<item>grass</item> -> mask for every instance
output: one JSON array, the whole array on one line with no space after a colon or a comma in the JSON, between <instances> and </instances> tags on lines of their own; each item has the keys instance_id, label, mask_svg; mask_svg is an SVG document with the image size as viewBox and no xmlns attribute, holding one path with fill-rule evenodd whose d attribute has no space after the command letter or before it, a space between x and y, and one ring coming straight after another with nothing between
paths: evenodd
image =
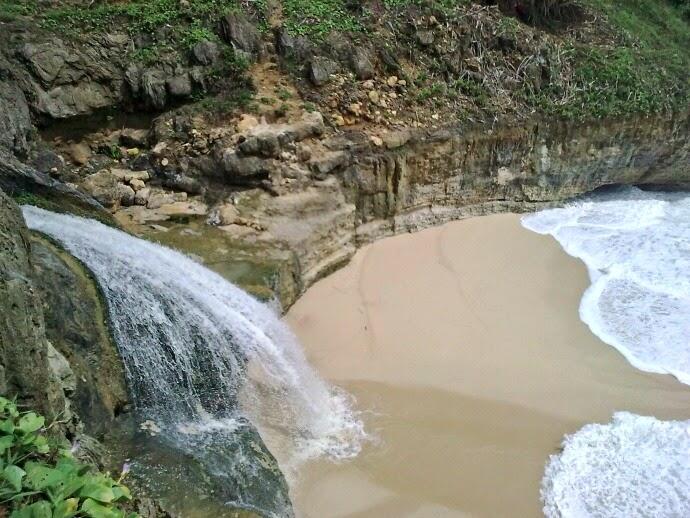
<instances>
[{"instance_id":1,"label":"grass","mask_svg":"<svg viewBox=\"0 0 690 518\"><path fill-rule=\"evenodd\" d=\"M346 2L342 0L283 0L282 5L287 27L291 34L308 36L318 40L325 38L331 31L346 32L362 32L364 27L356 15L346 7Z\"/></svg>"},{"instance_id":2,"label":"grass","mask_svg":"<svg viewBox=\"0 0 690 518\"><path fill-rule=\"evenodd\" d=\"M613 46L577 45L568 50L573 68L571 83L567 86L552 84L543 92L527 94L528 101L545 113L571 119L617 117L640 113L647 114L684 109L690 101L690 26L684 18L681 8L663 0L587 0L590 6L606 15L612 27L618 31L621 42ZM566 102L553 102L559 98L566 98Z\"/></svg>"}]
</instances>

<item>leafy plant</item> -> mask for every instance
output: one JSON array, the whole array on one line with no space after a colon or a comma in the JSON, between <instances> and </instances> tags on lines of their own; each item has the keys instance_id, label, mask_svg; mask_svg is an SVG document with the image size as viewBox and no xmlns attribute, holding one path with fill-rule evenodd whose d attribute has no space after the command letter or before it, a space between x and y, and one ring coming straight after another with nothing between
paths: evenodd
<instances>
[{"instance_id":1,"label":"leafy plant","mask_svg":"<svg viewBox=\"0 0 690 518\"><path fill-rule=\"evenodd\" d=\"M56 448L47 437L44 417L30 411L22 412L13 401L0 397L0 505L11 510L10 518L125 518L138 518L136 513L126 514L121 505L131 500L130 491L120 483L125 473L117 481L75 460L69 451Z\"/></svg>"}]
</instances>

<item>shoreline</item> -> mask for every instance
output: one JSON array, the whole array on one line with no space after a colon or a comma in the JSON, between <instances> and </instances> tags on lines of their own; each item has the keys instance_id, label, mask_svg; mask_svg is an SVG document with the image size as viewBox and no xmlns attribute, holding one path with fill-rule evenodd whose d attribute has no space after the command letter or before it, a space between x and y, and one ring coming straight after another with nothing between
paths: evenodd
<instances>
[{"instance_id":1,"label":"shoreline","mask_svg":"<svg viewBox=\"0 0 690 518\"><path fill-rule=\"evenodd\" d=\"M522 228L517 214L503 214L463 220L412 234L394 236L360 249L349 265L315 284L295 304L285 317L303 344L308 358L323 377L353 393L369 431L376 437L354 461L340 464L317 461L305 467L292 492L300 516L351 516L361 518L372 516L540 516L539 485L548 456L556 452L564 435L590 422L607 422L614 411L623 410L664 418L690 418L690 392L672 377L636 371L614 348L596 338L578 316L579 301L589 282L584 263L567 255L555 240Z\"/></svg>"}]
</instances>

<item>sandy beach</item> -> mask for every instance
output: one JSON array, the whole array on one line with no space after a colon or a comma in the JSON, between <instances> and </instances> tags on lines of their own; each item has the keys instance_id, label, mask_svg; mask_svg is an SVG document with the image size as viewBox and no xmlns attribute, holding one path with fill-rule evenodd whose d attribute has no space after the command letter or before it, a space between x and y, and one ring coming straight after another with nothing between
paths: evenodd
<instances>
[{"instance_id":1,"label":"sandy beach","mask_svg":"<svg viewBox=\"0 0 690 518\"><path fill-rule=\"evenodd\" d=\"M555 240L523 229L517 215L498 215L461 221L418 233L391 237L362 249L348 266L316 284L298 301L285 318L303 343L309 360L324 377L352 394L373 439L354 461L336 464L321 460L306 466L292 488L292 499L301 518L460 517L541 517L539 486L547 456L557 451L563 436L590 422L608 422L615 411L626 410L665 419L690 418L690 389L669 376L649 374L634 369L616 350L598 340L578 318L579 301L589 282L584 264L566 255Z\"/></svg>"}]
</instances>

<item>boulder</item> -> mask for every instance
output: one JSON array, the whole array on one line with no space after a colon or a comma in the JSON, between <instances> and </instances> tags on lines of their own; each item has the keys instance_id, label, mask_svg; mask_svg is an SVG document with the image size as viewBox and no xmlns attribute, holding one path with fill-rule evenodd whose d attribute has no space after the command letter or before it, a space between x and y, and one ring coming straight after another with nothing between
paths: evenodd
<instances>
[{"instance_id":1,"label":"boulder","mask_svg":"<svg viewBox=\"0 0 690 518\"><path fill-rule=\"evenodd\" d=\"M90 147L84 143L77 143L70 146L69 151L72 162L76 165L81 166L87 164L92 154Z\"/></svg>"},{"instance_id":2,"label":"boulder","mask_svg":"<svg viewBox=\"0 0 690 518\"><path fill-rule=\"evenodd\" d=\"M308 68L309 80L316 86L321 86L327 83L330 79L331 75L337 71L338 67L337 63L328 58L321 56L314 56L310 61Z\"/></svg>"},{"instance_id":3,"label":"boulder","mask_svg":"<svg viewBox=\"0 0 690 518\"><path fill-rule=\"evenodd\" d=\"M226 42L232 45L234 49L243 51L254 59L258 57L261 51L262 44L261 41L261 34L255 26L240 12L234 12L225 16L221 22L221 30L223 38Z\"/></svg>"},{"instance_id":4,"label":"boulder","mask_svg":"<svg viewBox=\"0 0 690 518\"><path fill-rule=\"evenodd\" d=\"M167 174L163 182L163 185L168 188L194 195L202 194L204 191L203 185L196 179L181 173Z\"/></svg>"},{"instance_id":5,"label":"boulder","mask_svg":"<svg viewBox=\"0 0 690 518\"><path fill-rule=\"evenodd\" d=\"M187 97L191 95L193 91L193 86L189 73L178 75L171 78L166 81L168 91L172 97Z\"/></svg>"},{"instance_id":6,"label":"boulder","mask_svg":"<svg viewBox=\"0 0 690 518\"><path fill-rule=\"evenodd\" d=\"M228 149L222 154L221 163L223 170L226 174L226 178L237 183L244 183L267 178L272 166L272 161L252 156L248 157L239 156L233 149Z\"/></svg>"},{"instance_id":7,"label":"boulder","mask_svg":"<svg viewBox=\"0 0 690 518\"><path fill-rule=\"evenodd\" d=\"M151 188L143 188L136 191L135 195L135 199L134 201L135 205L146 206L151 193Z\"/></svg>"},{"instance_id":8,"label":"boulder","mask_svg":"<svg viewBox=\"0 0 690 518\"><path fill-rule=\"evenodd\" d=\"M45 174L61 171L65 165L64 159L56 153L50 150L41 150L34 158L30 164L38 171Z\"/></svg>"},{"instance_id":9,"label":"boulder","mask_svg":"<svg viewBox=\"0 0 690 518\"><path fill-rule=\"evenodd\" d=\"M150 131L146 129L125 128L120 132L119 141L121 145L131 148L135 147L142 148L148 147Z\"/></svg>"},{"instance_id":10,"label":"boulder","mask_svg":"<svg viewBox=\"0 0 690 518\"><path fill-rule=\"evenodd\" d=\"M352 69L358 79L363 80L371 79L375 74L375 67L370 53L366 48L356 47L351 54L350 63Z\"/></svg>"},{"instance_id":11,"label":"boulder","mask_svg":"<svg viewBox=\"0 0 690 518\"><path fill-rule=\"evenodd\" d=\"M195 44L192 50L192 55L197 63L203 66L208 66L216 63L220 55L220 51L217 43L207 40L203 40Z\"/></svg>"},{"instance_id":12,"label":"boulder","mask_svg":"<svg viewBox=\"0 0 690 518\"><path fill-rule=\"evenodd\" d=\"M89 176L80 184L83 189L105 207L111 208L120 203L121 198L125 193L120 188L121 185L116 176L107 170L102 170Z\"/></svg>"}]
</instances>

